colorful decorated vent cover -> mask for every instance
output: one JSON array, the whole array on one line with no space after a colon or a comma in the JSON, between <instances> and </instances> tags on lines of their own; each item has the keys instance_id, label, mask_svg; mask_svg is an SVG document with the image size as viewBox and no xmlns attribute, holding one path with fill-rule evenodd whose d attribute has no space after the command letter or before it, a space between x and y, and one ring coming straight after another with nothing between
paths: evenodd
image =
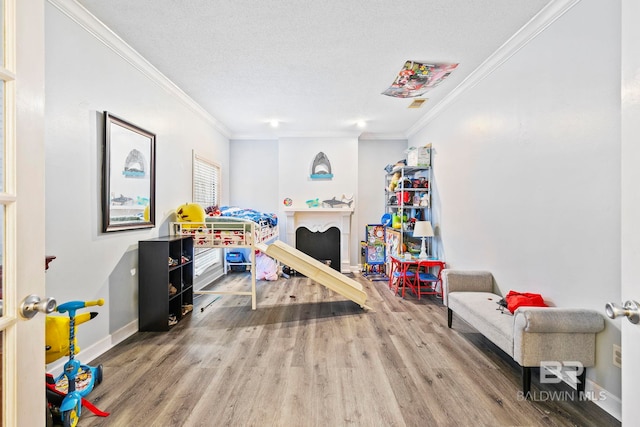
<instances>
[{"instance_id":1,"label":"colorful decorated vent cover","mask_svg":"<svg viewBox=\"0 0 640 427\"><path fill-rule=\"evenodd\" d=\"M443 80L449 76L458 65L457 63L430 63L410 61L406 62L391 86L386 90L382 94L394 97L403 98L409 98L421 96L429 90L440 84Z\"/></svg>"}]
</instances>

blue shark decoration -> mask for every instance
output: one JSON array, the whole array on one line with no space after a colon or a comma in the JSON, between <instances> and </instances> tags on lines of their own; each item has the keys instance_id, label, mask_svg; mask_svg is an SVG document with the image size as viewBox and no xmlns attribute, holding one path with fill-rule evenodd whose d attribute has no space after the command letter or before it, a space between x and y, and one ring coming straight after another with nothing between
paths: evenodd
<instances>
[{"instance_id":1,"label":"blue shark decoration","mask_svg":"<svg viewBox=\"0 0 640 427\"><path fill-rule=\"evenodd\" d=\"M323 152L319 152L315 157L312 164L310 179L332 179L333 175L331 169L331 165L327 156Z\"/></svg>"}]
</instances>

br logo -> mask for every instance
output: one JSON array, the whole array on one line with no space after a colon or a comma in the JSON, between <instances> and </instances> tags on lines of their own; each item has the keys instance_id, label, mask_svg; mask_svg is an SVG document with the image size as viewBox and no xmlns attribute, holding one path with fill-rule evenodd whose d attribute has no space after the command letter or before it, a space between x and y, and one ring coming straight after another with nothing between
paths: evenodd
<instances>
[{"instance_id":1,"label":"br logo","mask_svg":"<svg viewBox=\"0 0 640 427\"><path fill-rule=\"evenodd\" d=\"M581 383L579 378L584 371L584 367L582 363L577 361L542 361L540 364L540 383L552 383L554 384L562 382L563 366L569 368L576 368L574 369L570 369L564 372L564 373L568 378L570 382L577 385Z\"/></svg>"}]
</instances>

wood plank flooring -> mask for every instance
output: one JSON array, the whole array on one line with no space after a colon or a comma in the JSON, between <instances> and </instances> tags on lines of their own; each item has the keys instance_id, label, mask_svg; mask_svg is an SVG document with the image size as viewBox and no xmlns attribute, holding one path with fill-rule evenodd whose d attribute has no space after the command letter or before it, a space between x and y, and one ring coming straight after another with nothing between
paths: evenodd
<instances>
[{"instance_id":1,"label":"wood plank flooring","mask_svg":"<svg viewBox=\"0 0 640 427\"><path fill-rule=\"evenodd\" d=\"M455 316L452 330L446 327L446 309L438 298L426 297L419 301L409 293L405 299L393 295L385 282L372 282L355 275L368 294L369 312L304 277L258 282L258 309L252 312L248 296L224 296L202 311L216 296L202 296L194 303L194 312L167 333L137 333L89 364L104 364L104 381L88 397L97 407L112 413L108 418L100 418L83 409L80 426L488 426L620 426L619 422L591 402L552 398L525 401L517 397L520 386L520 368L508 356ZM248 273L233 273L223 278L215 286L234 287L249 285ZM531 390L538 392L570 391L567 385L540 385L535 375Z\"/></svg>"}]
</instances>

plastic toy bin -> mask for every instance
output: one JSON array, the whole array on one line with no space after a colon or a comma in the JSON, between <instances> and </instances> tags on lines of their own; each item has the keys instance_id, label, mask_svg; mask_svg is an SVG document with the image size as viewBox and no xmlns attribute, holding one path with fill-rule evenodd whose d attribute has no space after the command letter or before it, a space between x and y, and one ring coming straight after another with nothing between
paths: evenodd
<instances>
[{"instance_id":1,"label":"plastic toy bin","mask_svg":"<svg viewBox=\"0 0 640 427\"><path fill-rule=\"evenodd\" d=\"M227 252L226 256L226 260L229 265L231 271L238 272L246 272L247 266L242 264L246 263L243 252ZM238 264L240 265L233 265Z\"/></svg>"}]
</instances>

